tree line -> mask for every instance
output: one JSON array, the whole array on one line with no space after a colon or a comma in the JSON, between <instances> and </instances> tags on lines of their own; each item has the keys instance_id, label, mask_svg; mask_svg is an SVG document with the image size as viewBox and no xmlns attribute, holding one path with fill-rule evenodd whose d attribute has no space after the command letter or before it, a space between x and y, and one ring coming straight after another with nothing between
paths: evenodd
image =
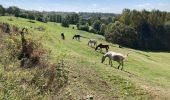
<instances>
[{"instance_id":1,"label":"tree line","mask_svg":"<svg viewBox=\"0 0 170 100\"><path fill-rule=\"evenodd\" d=\"M169 51L170 49L170 13L162 11L156 10L148 11L144 10L140 11L125 9L124 9L122 14L116 18L115 22L108 25L106 31L105 29L105 34L106 40L111 42L114 43L120 44L120 45L137 49L148 50L165 51Z\"/></svg>"},{"instance_id":2,"label":"tree line","mask_svg":"<svg viewBox=\"0 0 170 100\"><path fill-rule=\"evenodd\" d=\"M21 9L17 7L13 6L6 8L4 8L1 4L0 7L0 16L4 16L3 15L19 17L40 21L45 23L49 21L52 22L61 23L61 25L65 27L69 27L70 24L76 25L78 30L81 30L97 34L104 35L107 41L118 44L123 46L144 50L160 50L169 51L170 49L170 13L168 12L161 11L157 10L148 11L144 10L141 11L125 9L123 10L122 14L99 13L85 13L79 12L81 13L67 12L48 12L30 11Z\"/></svg>"},{"instance_id":3,"label":"tree line","mask_svg":"<svg viewBox=\"0 0 170 100\"><path fill-rule=\"evenodd\" d=\"M0 6L0 16L13 16L17 17L26 18L31 20L35 20L40 21L45 23L49 21L52 22L61 23L61 25L65 27L69 27L70 24L77 25L77 29L90 32L99 34L104 35L104 29L106 23L106 25L109 24L111 21L112 23L112 17L117 16L117 14L107 13L94 13L82 12L78 13L72 12L50 12L42 11L44 12L34 11L24 10L19 8L15 6L11 6L7 8L4 8L1 4Z\"/></svg>"}]
</instances>

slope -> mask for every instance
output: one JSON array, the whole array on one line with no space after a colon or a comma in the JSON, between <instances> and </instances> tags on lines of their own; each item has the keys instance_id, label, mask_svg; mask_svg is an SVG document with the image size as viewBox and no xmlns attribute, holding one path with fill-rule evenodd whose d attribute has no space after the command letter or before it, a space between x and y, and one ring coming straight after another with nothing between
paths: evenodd
<instances>
[{"instance_id":1,"label":"slope","mask_svg":"<svg viewBox=\"0 0 170 100\"><path fill-rule=\"evenodd\" d=\"M36 23L31 23L26 19L11 17L8 17L0 17L0 22L6 22L12 25L15 25L19 27L26 27L29 29L29 33L26 37L38 40L42 43L44 48L52 51L49 56L50 56L49 62L54 63L59 62L62 54L64 61L68 69L69 73L69 81L67 85L61 89L58 94L52 94L48 93L45 95L33 95L30 91L36 91L32 87L28 86L28 88L32 88L28 93L23 94L23 98L30 97L36 98L65 99L82 99L91 94L95 100L99 100L128 99L156 99L169 98L169 94L170 88L169 84L170 82L170 62L169 53L159 52L145 52L131 49L127 48L120 48L115 44L108 43L104 41L104 37L91 33L81 31L70 28L64 28L59 24L50 22L48 23L44 23L33 21ZM109 44L112 51L119 52L125 54L129 53L128 61L125 64L124 71L120 71L114 67L109 66L107 61L103 64L101 64L101 58L103 54L94 50L94 48L89 47L87 44L89 38L97 39L99 43ZM18 68L20 67L15 66L13 71L4 72L1 66L1 76L9 75L7 80L5 82L12 82L15 78L19 80L31 74L34 69L25 70ZM11 88L8 95L4 95L1 90L1 97L6 96L14 99L18 94L13 93ZM80 42L71 39L74 34L79 34L83 36ZM66 40L64 41L60 39L60 32L65 32ZM42 31L36 30L41 27L46 30ZM13 22L7 19L12 18ZM11 87L15 87L15 82ZM116 61L113 65L117 66ZM1 82L1 86L3 86L3 82ZM22 75L17 75L18 72Z\"/></svg>"}]
</instances>

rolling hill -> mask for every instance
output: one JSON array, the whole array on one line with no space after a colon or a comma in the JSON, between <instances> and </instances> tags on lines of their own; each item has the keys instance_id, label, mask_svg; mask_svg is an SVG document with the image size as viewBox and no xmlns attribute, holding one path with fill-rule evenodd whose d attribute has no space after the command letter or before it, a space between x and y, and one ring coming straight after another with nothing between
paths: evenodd
<instances>
[{"instance_id":1,"label":"rolling hill","mask_svg":"<svg viewBox=\"0 0 170 100\"><path fill-rule=\"evenodd\" d=\"M3 22L20 27L27 27L30 33L26 35L26 38L37 40L42 43L43 48L50 51L48 61L51 63L58 63L63 59L66 68L68 72L68 83L60 89L52 92L51 91L39 92L40 88L33 85L24 84L24 86L21 81L22 79L31 80L35 73L36 68L24 69L18 66L14 65L9 65L8 70L4 70L3 65L1 60L0 64L0 99L54 99L59 100L57 99L71 100L84 99L90 96L95 100L110 100L119 99L131 100L166 99L170 98L170 62L170 53L162 52L148 52L136 50L128 48L118 48L118 45L109 43L105 41L103 36L97 35L95 34L77 30L71 28L73 27L67 28L62 27L59 23L53 23L51 22L45 23L34 21L36 23L30 23L28 19L4 16L0 18L0 22ZM110 51L119 52L125 54L129 53L128 59L125 63L123 72L115 67L118 65L115 61L114 63L114 67L110 67L108 63L108 58L102 65L101 60L103 53L97 52L91 47L86 44L90 38L98 39L98 43L109 44L110 46ZM80 42L72 39L73 34L79 34L83 37ZM65 35L67 40L60 40L60 34L62 31ZM43 27L46 30L42 31L37 30L39 27ZM14 36L19 39L20 39L18 35ZM5 35L5 39L10 37ZM37 84L40 85L45 85L43 84ZM105 50L102 51L105 52Z\"/></svg>"}]
</instances>

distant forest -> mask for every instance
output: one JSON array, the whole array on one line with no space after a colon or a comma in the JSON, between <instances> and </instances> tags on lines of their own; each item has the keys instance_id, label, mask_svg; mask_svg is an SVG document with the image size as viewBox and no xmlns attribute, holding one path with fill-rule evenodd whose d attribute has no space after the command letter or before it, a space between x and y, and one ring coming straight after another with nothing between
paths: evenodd
<instances>
[{"instance_id":1,"label":"distant forest","mask_svg":"<svg viewBox=\"0 0 170 100\"><path fill-rule=\"evenodd\" d=\"M12 16L30 19L31 20L35 20L40 21L45 23L49 22L53 22L60 23L64 27L69 27L70 24L76 25L78 30L81 30L105 36L106 40L107 41L118 44L122 46L138 49L143 50L165 51L170 51L170 13L168 12L161 11L157 10L148 11L144 10L140 11L135 10L125 9L122 12L122 14L106 13L94 13L82 12L78 13L72 12L50 12L42 11L44 12L34 11L24 10L17 7L13 6L6 8L4 8L1 4L0 6L0 16Z\"/></svg>"}]
</instances>

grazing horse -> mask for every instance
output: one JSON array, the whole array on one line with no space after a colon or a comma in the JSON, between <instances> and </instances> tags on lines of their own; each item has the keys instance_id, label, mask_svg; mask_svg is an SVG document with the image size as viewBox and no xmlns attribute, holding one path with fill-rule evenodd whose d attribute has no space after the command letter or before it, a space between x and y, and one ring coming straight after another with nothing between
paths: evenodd
<instances>
[{"instance_id":1,"label":"grazing horse","mask_svg":"<svg viewBox=\"0 0 170 100\"><path fill-rule=\"evenodd\" d=\"M65 39L65 37L64 33L61 33L61 37L64 41Z\"/></svg>"},{"instance_id":2,"label":"grazing horse","mask_svg":"<svg viewBox=\"0 0 170 100\"><path fill-rule=\"evenodd\" d=\"M104 48L106 49L106 53L107 51L108 53L109 45L104 45L101 43L94 49L97 50L98 50L99 47L101 49Z\"/></svg>"},{"instance_id":3,"label":"grazing horse","mask_svg":"<svg viewBox=\"0 0 170 100\"><path fill-rule=\"evenodd\" d=\"M106 57L110 58L109 59L109 65L113 66L112 61L113 60L119 63L118 68L119 70L120 66L122 66L121 70L123 70L123 66L124 62L127 58L128 54L126 56L120 53L117 53L115 52L110 51L106 53L102 58L101 64L102 63L104 62Z\"/></svg>"},{"instance_id":4,"label":"grazing horse","mask_svg":"<svg viewBox=\"0 0 170 100\"><path fill-rule=\"evenodd\" d=\"M97 45L97 41L94 39L90 39L88 43L88 45L92 45L91 46L93 45L96 46Z\"/></svg>"},{"instance_id":5,"label":"grazing horse","mask_svg":"<svg viewBox=\"0 0 170 100\"><path fill-rule=\"evenodd\" d=\"M82 36L79 35L75 35L74 34L73 39L79 40L77 41L80 41L80 37Z\"/></svg>"}]
</instances>

